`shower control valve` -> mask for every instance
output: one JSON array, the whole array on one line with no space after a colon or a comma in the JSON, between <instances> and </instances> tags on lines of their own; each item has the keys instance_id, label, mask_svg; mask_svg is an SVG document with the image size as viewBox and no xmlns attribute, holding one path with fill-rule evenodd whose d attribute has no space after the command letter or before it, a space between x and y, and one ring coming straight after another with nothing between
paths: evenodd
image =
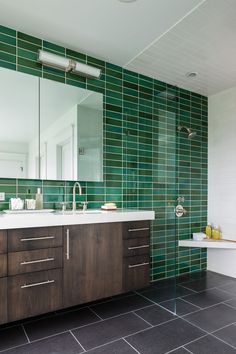
<instances>
[{"instance_id":1,"label":"shower control valve","mask_svg":"<svg viewBox=\"0 0 236 354\"><path fill-rule=\"evenodd\" d=\"M187 212L182 205L178 204L175 209L175 212L177 217L181 217L187 213Z\"/></svg>"}]
</instances>

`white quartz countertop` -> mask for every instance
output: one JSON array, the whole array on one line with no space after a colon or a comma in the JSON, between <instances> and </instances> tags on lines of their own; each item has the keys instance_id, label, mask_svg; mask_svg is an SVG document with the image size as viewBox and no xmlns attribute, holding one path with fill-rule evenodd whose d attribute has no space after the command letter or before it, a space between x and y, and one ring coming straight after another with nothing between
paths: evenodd
<instances>
[{"instance_id":1,"label":"white quartz countertop","mask_svg":"<svg viewBox=\"0 0 236 354\"><path fill-rule=\"evenodd\" d=\"M117 222L149 220L153 220L155 217L154 211L139 210L129 209L118 209L114 211L94 210L89 210L84 213L82 212L73 214L68 212L64 214L60 213L54 213L12 214L8 214L0 213L0 230L7 229L27 228L36 227L61 226L66 225L88 224L101 223Z\"/></svg>"}]
</instances>

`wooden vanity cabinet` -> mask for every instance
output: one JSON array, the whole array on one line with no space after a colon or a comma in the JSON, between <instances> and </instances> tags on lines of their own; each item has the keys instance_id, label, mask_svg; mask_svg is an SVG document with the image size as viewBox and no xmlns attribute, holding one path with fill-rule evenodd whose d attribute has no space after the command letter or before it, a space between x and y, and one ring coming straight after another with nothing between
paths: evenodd
<instances>
[{"instance_id":1,"label":"wooden vanity cabinet","mask_svg":"<svg viewBox=\"0 0 236 354\"><path fill-rule=\"evenodd\" d=\"M135 221L131 222L101 223L76 225L60 227L45 227L0 231L0 324L38 315L56 310L89 302L145 287L149 285L150 221Z\"/></svg>"},{"instance_id":2,"label":"wooden vanity cabinet","mask_svg":"<svg viewBox=\"0 0 236 354\"><path fill-rule=\"evenodd\" d=\"M118 294L122 292L122 260L123 256L122 241L122 223L107 223L105 224L98 224L80 225L64 227L64 266L63 289L64 306L66 307L88 302Z\"/></svg>"}]
</instances>

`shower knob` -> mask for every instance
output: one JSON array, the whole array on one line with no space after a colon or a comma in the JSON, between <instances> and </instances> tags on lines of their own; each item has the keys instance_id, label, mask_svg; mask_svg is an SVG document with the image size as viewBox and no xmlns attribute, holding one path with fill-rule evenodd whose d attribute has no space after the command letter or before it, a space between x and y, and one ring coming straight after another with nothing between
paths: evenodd
<instances>
[{"instance_id":1,"label":"shower knob","mask_svg":"<svg viewBox=\"0 0 236 354\"><path fill-rule=\"evenodd\" d=\"M177 217L181 217L187 213L187 212L182 205L180 205L180 204L176 206L175 211Z\"/></svg>"}]
</instances>

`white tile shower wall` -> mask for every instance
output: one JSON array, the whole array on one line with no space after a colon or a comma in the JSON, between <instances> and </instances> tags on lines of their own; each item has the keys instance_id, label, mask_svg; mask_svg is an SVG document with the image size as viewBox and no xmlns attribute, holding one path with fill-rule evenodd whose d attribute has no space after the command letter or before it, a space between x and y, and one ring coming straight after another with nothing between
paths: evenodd
<instances>
[{"instance_id":1,"label":"white tile shower wall","mask_svg":"<svg viewBox=\"0 0 236 354\"><path fill-rule=\"evenodd\" d=\"M209 97L209 120L208 122L209 126L208 134L209 138L208 143L209 148L208 177L208 221L215 225L219 225L222 230L223 238L234 240L236 241L236 87L221 92L213 96ZM236 251L226 250L212 250L208 252L208 269L214 271L231 276L236 277Z\"/></svg>"}]
</instances>

